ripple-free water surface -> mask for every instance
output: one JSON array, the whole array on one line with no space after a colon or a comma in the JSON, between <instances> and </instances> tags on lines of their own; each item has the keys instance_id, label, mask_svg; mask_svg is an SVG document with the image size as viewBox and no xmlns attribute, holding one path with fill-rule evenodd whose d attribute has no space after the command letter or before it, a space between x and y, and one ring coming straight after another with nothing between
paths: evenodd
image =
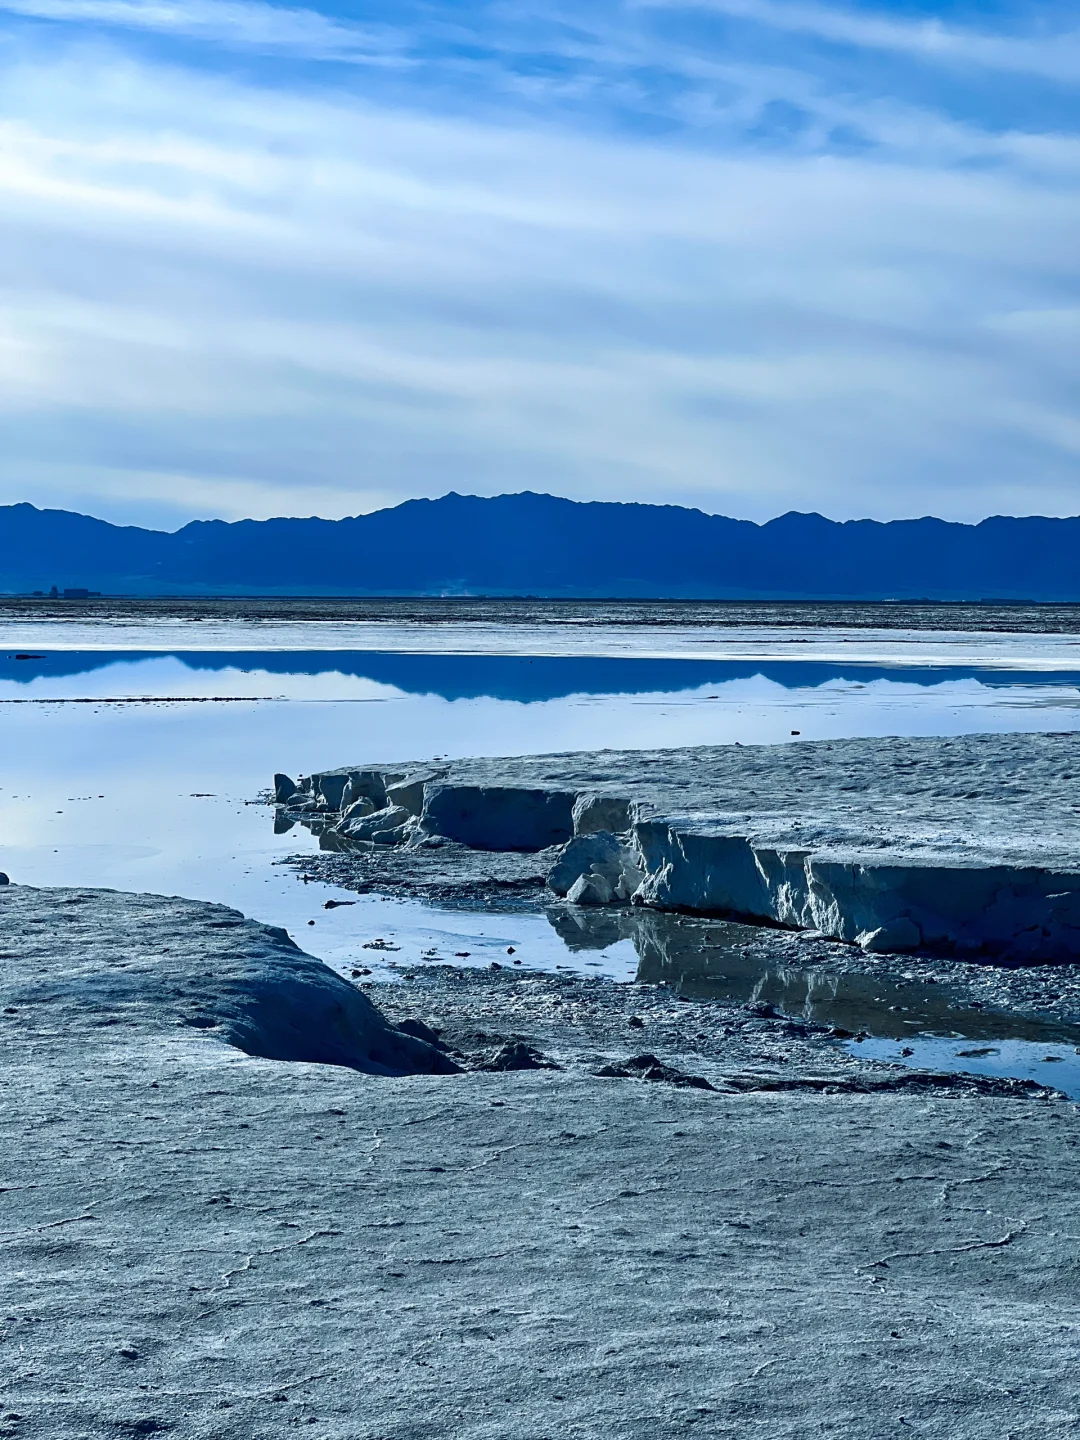
<instances>
[{"instance_id":1,"label":"ripple-free water surface","mask_svg":"<svg viewBox=\"0 0 1080 1440\"><path fill-rule=\"evenodd\" d=\"M649 633L647 654L621 633L612 655L592 636L583 654L510 653L520 635L503 636L503 654L486 631L481 654L440 641L437 653L420 653L414 634L396 650L309 649L259 649L251 627L238 626L233 649L159 649L160 637L140 631L137 649L48 649L12 635L0 659L0 865L14 880L34 884L105 886L214 900L288 929L305 948L346 972L432 958L487 964L512 948L521 964L648 979L651 952L633 922L584 943L542 915L468 911L341 892L273 862L317 843L301 828L275 837L269 808L252 802L281 768L293 774L346 763L592 749L791 742L838 737L1080 729L1080 672L1065 666L1066 650L1048 661L1042 636L1025 664L1024 637L1009 636L1008 651L958 665L954 646L936 663L932 636L896 663L881 663L882 641L872 661L792 658L791 637L740 636L730 651L702 658ZM956 1056L969 1032L948 1016L954 1035L895 1043L884 1000L856 995L849 976L830 996L819 967L810 1004L851 1029L870 1029L887 1058L1013 1073L1039 1065L1062 1088L1080 1090L1075 1054L1045 1062L1016 1022L984 1056ZM776 976L737 974L737 965L716 997L776 989ZM685 955L678 985L702 986L702 972ZM778 1004L795 1006L790 971ZM355 901L327 911L326 899Z\"/></svg>"}]
</instances>

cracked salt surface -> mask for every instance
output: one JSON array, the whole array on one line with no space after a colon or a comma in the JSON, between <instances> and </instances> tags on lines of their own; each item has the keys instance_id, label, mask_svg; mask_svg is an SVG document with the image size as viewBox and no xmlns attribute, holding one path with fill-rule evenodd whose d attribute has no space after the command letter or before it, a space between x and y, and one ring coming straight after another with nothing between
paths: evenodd
<instances>
[{"instance_id":1,"label":"cracked salt surface","mask_svg":"<svg viewBox=\"0 0 1080 1440\"><path fill-rule=\"evenodd\" d=\"M349 893L317 881L305 884L276 861L315 841L298 831L274 838L267 809L248 803L288 758L309 757L309 770L352 756L526 754L541 751L772 742L876 734L915 735L1080 728L1074 637L845 635L721 636L711 651L700 636L586 636L593 657L507 653L510 642L537 649L538 640L486 631L473 655L449 653L462 636L443 641L441 654L326 651L341 635L323 629L305 652L257 651L251 630L218 629L216 653L200 626L201 652L148 653L160 637L139 631L140 654L97 651L47 650L34 627L18 635L0 666L0 815L4 821L0 865L15 880L37 885L97 885L218 901L290 930L301 944L343 973L370 969L374 979L440 959L458 964L566 968L626 981L650 968L648 947L639 935L624 930L597 944L570 937L560 913L471 911ZM874 995L860 996L852 976L829 976L827 960L816 965L799 1000L799 966L787 966L783 982L763 959L721 982L685 957L680 971L669 968L664 982L704 997L770 1000L780 1009L881 1036L861 1043L903 1063L1033 1077L1080 1095L1080 1066L1072 1049L1024 1032L1025 1022L1007 1015L993 1055L959 1056L963 1040L923 1037L911 1016L897 1030L895 1009L911 998L878 983ZM984 1039L986 1017L952 1013L924 1025ZM849 645L854 654L875 664L807 662L807 654ZM386 633L379 640L404 650L432 637ZM964 672L957 657L972 654L980 663ZM377 939L400 950L362 948ZM900 1057L896 1034L914 1054ZM945 658L948 672L926 666ZM1063 1059L1044 1061L1047 1046Z\"/></svg>"}]
</instances>

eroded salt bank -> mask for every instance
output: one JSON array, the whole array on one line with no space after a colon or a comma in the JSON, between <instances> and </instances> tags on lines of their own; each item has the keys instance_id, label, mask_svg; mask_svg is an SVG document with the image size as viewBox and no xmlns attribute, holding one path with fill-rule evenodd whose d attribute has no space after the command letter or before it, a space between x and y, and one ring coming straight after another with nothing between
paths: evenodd
<instances>
[{"instance_id":1,"label":"eroded salt bank","mask_svg":"<svg viewBox=\"0 0 1080 1440\"><path fill-rule=\"evenodd\" d=\"M1031 963L1072 960L1080 954L1080 738L1071 734L844 740L779 746L723 746L651 751L606 751L433 763L361 764L317 773L299 783L278 776L276 795L285 816L316 825L326 848L460 845L488 851L545 851L549 886L576 903L639 905L734 916L812 930L880 952L924 951Z\"/></svg>"}]
</instances>

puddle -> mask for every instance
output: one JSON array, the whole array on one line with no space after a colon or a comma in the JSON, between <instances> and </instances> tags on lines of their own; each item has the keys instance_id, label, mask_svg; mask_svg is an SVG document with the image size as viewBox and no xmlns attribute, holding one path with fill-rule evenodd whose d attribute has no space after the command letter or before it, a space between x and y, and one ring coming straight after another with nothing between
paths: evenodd
<instances>
[{"instance_id":1,"label":"puddle","mask_svg":"<svg viewBox=\"0 0 1080 1440\"><path fill-rule=\"evenodd\" d=\"M1004 1039L993 1045L973 1045L971 1041L937 1036L914 1036L901 1045L878 1037L848 1043L848 1049L857 1056L907 1065L919 1069L1027 1079L1058 1089L1074 1099L1080 1099L1080 1050L1073 1044L1041 1043L1029 1040Z\"/></svg>"},{"instance_id":2,"label":"puddle","mask_svg":"<svg viewBox=\"0 0 1080 1440\"><path fill-rule=\"evenodd\" d=\"M952 987L902 977L830 970L826 961L809 966L764 963L753 951L761 944L762 930L746 925L629 910L600 912L581 910L551 914L551 922L572 952L578 955L596 945L604 954L618 940L631 940L638 958L637 981L664 986L689 999L744 1005L763 1003L793 1017L863 1035L845 1042L852 1054L918 1068L1035 1080L1080 1099L1080 1025L1027 1017L964 1002Z\"/></svg>"},{"instance_id":3,"label":"puddle","mask_svg":"<svg viewBox=\"0 0 1080 1440\"><path fill-rule=\"evenodd\" d=\"M297 925L288 927L299 944L348 978L355 970L368 971L373 982L436 964L486 968L494 964L510 968L600 974L622 983L636 979L639 957L631 936L613 931L597 939L587 958L569 949L560 931L546 914L532 911L443 907L378 895L360 895L314 882L300 889L309 914ZM325 909L324 895L331 900L332 909Z\"/></svg>"}]
</instances>

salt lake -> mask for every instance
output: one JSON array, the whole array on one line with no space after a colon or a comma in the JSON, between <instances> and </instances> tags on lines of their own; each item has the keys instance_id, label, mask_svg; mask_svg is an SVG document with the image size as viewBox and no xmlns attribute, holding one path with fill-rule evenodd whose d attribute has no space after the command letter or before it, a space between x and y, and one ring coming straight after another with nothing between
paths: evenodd
<instances>
[{"instance_id":1,"label":"salt lake","mask_svg":"<svg viewBox=\"0 0 1080 1440\"><path fill-rule=\"evenodd\" d=\"M485 965L512 946L524 965L647 980L648 957L629 916L621 931L583 947L544 913L473 911L368 895L326 910L343 893L278 862L318 845L302 827L275 836L272 811L259 801L275 771L306 772L341 764L464 756L713 744L793 743L829 737L1080 730L1080 641L1070 634L749 626L677 626L413 624L334 621L272 624L217 619L194 626L168 620L145 624L79 619L0 623L0 866L14 880L36 885L106 886L215 900L287 929L307 949L341 970L361 962L377 978L388 964L419 964L424 953ZM1053 1053L1054 1083L1080 1095L1080 1066L1068 1034L1038 1036L1008 1023L980 1055L958 1056L979 1026L954 1013L929 1013L906 1027L903 1057L885 1017L896 1012L896 995L872 985L876 997L858 996L860 1023L884 1059L1012 1074L1038 1073ZM854 1014L850 980L840 987L786 975L781 1007L834 1023ZM727 998L762 996L779 982L714 966L709 981L692 955L666 983Z\"/></svg>"}]
</instances>

